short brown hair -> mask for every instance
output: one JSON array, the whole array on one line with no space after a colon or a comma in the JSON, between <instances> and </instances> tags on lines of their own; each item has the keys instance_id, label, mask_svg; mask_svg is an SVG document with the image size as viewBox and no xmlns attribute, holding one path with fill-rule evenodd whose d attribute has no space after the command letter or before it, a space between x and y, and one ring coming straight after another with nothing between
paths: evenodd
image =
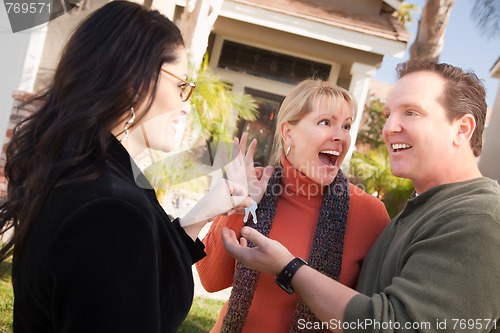
<instances>
[{"instance_id":1,"label":"short brown hair","mask_svg":"<svg viewBox=\"0 0 500 333\"><path fill-rule=\"evenodd\" d=\"M440 101L444 108L446 109L449 120L455 120L466 114L470 114L474 116L476 124L470 143L473 152L476 157L480 155L482 150L482 136L485 125L486 114L487 110L486 95L486 90L483 83L472 70L466 71L458 67L443 63L438 63L425 59L414 59L398 64L396 68L398 78L401 78L408 74L423 71L429 71L440 75L446 82L444 94Z\"/></svg>"}]
</instances>

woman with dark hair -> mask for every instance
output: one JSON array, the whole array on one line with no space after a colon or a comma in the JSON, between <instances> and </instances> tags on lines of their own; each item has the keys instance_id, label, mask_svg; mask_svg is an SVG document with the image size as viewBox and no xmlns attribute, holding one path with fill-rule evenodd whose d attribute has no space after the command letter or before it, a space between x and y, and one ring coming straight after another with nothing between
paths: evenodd
<instances>
[{"instance_id":1,"label":"woman with dark hair","mask_svg":"<svg viewBox=\"0 0 500 333\"><path fill-rule=\"evenodd\" d=\"M14 332L175 332L186 316L192 303L193 287L191 265L204 256L203 245L197 238L199 230L211 217L250 205L251 200L245 199L232 206L223 205L221 198L247 194L241 189L223 182L208 193L180 223L178 219L171 221L158 202L154 192L131 158L142 149L147 148L169 151L173 149L176 122L186 114L185 107L195 85L187 80L187 58L180 31L174 24L159 13L130 2L116 1L107 4L88 17L72 35L61 57L52 82L47 91L34 99L40 109L16 128L7 152L5 171L8 182L8 198L0 209L0 229L2 234L13 229L13 236L1 248L0 261L13 253Z\"/></svg>"}]
</instances>

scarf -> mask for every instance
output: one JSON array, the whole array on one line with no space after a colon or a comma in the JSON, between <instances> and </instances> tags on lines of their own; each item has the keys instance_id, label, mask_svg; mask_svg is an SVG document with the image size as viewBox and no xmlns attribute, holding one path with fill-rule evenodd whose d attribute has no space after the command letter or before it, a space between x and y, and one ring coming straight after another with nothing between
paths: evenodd
<instances>
[{"instance_id":1,"label":"scarf","mask_svg":"<svg viewBox=\"0 0 500 333\"><path fill-rule=\"evenodd\" d=\"M333 279L338 280L340 275L342 260L344 238L349 207L349 182L340 169L337 176L329 186L323 189L324 193L312 246L308 260L309 266ZM253 297L259 277L259 272L250 270L237 261L235 272L233 286L229 300L228 309L222 324L221 333L238 333L242 331ZM268 236L272 226L281 189L281 178L283 174L283 169L282 165L276 165L273 174L268 183L265 193L256 210L258 224L248 223L247 225L253 227L264 235ZM319 322L302 300L299 298L291 325L290 332L299 332L297 325L299 318L309 322ZM254 244L249 242L248 246L253 248Z\"/></svg>"}]
</instances>

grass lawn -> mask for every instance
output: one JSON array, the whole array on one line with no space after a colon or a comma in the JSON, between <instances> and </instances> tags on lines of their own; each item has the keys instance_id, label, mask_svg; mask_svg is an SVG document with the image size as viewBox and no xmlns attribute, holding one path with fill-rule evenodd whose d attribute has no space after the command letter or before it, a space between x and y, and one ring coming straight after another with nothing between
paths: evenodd
<instances>
[{"instance_id":1,"label":"grass lawn","mask_svg":"<svg viewBox=\"0 0 500 333\"><path fill-rule=\"evenodd\" d=\"M5 274L1 274L0 283L0 333L12 333L12 324L13 302L13 292L11 282L11 261L5 261L0 264L0 272L5 272Z\"/></svg>"},{"instance_id":2,"label":"grass lawn","mask_svg":"<svg viewBox=\"0 0 500 333\"><path fill-rule=\"evenodd\" d=\"M208 332L212 328L216 321L218 317L220 311L225 301L211 299L200 297L195 297L193 303L192 307L185 322L181 326L178 331L180 333L195 333Z\"/></svg>"},{"instance_id":3,"label":"grass lawn","mask_svg":"<svg viewBox=\"0 0 500 333\"><path fill-rule=\"evenodd\" d=\"M208 332L213 325L214 325L220 310L224 302L200 297L195 297L192 308L186 320L177 332L182 333L200 333ZM13 294L10 275L11 263L9 262L3 262L0 266L0 271L4 272L6 269L9 273L3 274L0 280L0 333L12 333Z\"/></svg>"}]
</instances>

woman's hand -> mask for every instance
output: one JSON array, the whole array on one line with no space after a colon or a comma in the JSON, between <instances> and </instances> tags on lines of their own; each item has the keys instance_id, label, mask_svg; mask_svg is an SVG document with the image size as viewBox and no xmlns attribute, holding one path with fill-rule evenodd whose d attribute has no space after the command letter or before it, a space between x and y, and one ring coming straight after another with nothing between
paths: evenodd
<instances>
[{"instance_id":1,"label":"woman's hand","mask_svg":"<svg viewBox=\"0 0 500 333\"><path fill-rule=\"evenodd\" d=\"M236 211L243 210L254 202L247 194L247 190L238 184L234 184L225 179L221 179L211 190L192 207L181 220L181 226L185 227L191 224L197 223L201 223L205 224L219 215L230 215Z\"/></svg>"},{"instance_id":2,"label":"woman's hand","mask_svg":"<svg viewBox=\"0 0 500 333\"><path fill-rule=\"evenodd\" d=\"M197 238L199 233L205 224L209 222L219 215L230 215L237 211L243 211L245 207L250 206L254 201L247 195L247 191L238 184L232 183L222 178L207 194L198 201L192 209L188 211L184 217L180 220L180 224L184 229L193 239Z\"/></svg>"},{"instance_id":3,"label":"woman's hand","mask_svg":"<svg viewBox=\"0 0 500 333\"><path fill-rule=\"evenodd\" d=\"M257 144L257 140L255 139L249 144L248 151L246 149L248 137L247 133L244 133L239 141L236 137L233 142L233 148L231 156L234 157L224 168L228 179L230 182L239 184L246 189L247 193L255 202L259 202L265 192L269 178L272 176L273 168L272 166L268 166L261 172L257 172L254 165L254 156Z\"/></svg>"},{"instance_id":4,"label":"woman's hand","mask_svg":"<svg viewBox=\"0 0 500 333\"><path fill-rule=\"evenodd\" d=\"M229 254L239 261L248 268L259 271L269 273L273 275L278 275L284 268L294 257L282 244L263 235L256 230L246 226L241 229L241 237L239 241L236 237L236 233L232 230L226 227L222 228L222 237L224 245ZM248 240L255 244L255 247L249 248L247 245Z\"/></svg>"},{"instance_id":5,"label":"woman's hand","mask_svg":"<svg viewBox=\"0 0 500 333\"><path fill-rule=\"evenodd\" d=\"M233 142L230 158L230 162L226 164L224 168L229 180L222 179L181 219L180 224L189 235L195 240L204 225L219 215L230 215L236 212L244 213L244 208L249 207L252 203L260 201L266 189L268 180L272 174L273 168L269 167L265 168L261 175L257 175L253 162L257 141L253 140L246 152L247 134L243 134L240 142L237 137Z\"/></svg>"}]
</instances>

